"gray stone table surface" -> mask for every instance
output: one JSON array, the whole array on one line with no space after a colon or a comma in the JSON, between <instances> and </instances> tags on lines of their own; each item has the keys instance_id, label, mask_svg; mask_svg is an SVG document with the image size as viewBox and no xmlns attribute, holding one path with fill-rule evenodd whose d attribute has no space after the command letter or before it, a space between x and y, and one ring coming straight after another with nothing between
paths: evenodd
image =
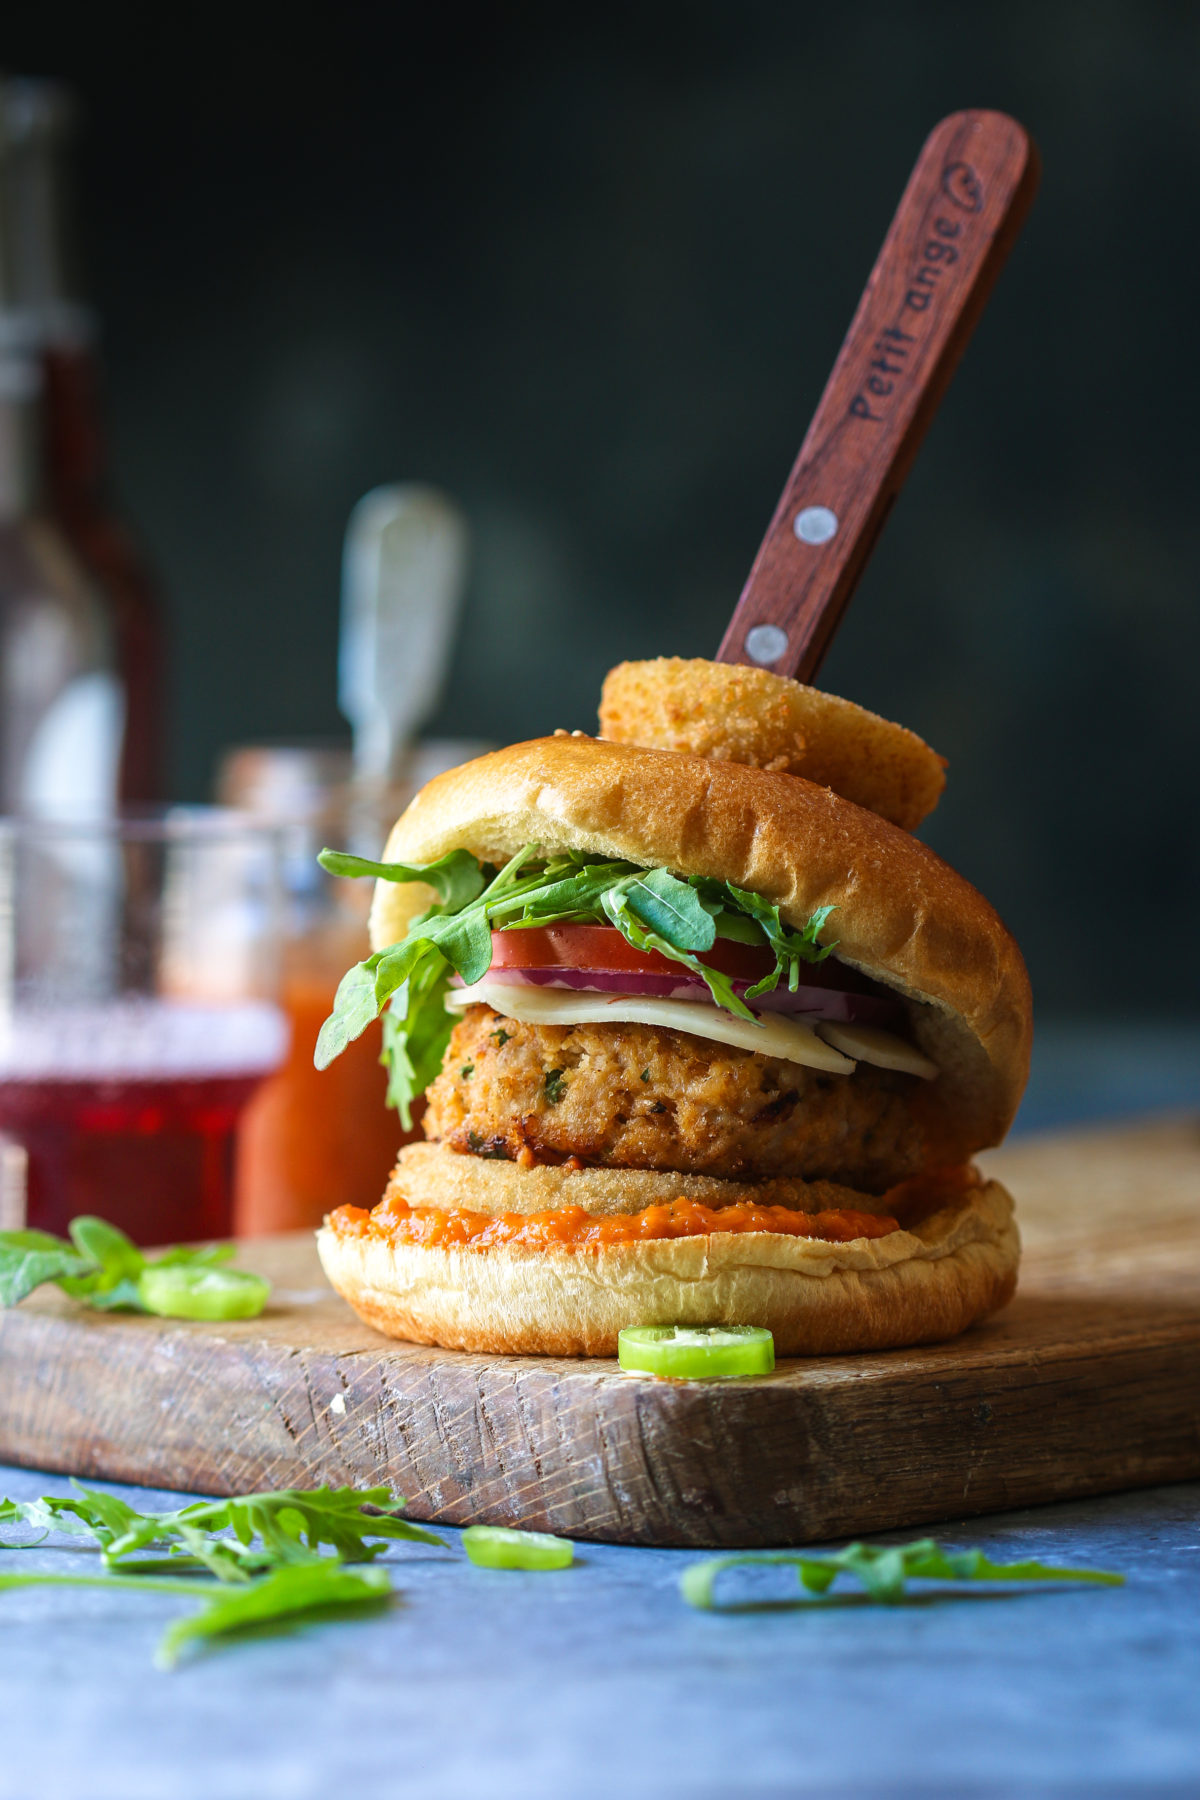
<instances>
[{"instance_id":1,"label":"gray stone table surface","mask_svg":"<svg viewBox=\"0 0 1200 1800\"><path fill-rule=\"evenodd\" d=\"M944 1543L983 1546L997 1561L1026 1558L1124 1571L1125 1588L954 1589L895 1609L848 1601L799 1610L785 1570L750 1577L743 1594L757 1603L724 1615L697 1613L680 1600L677 1577L695 1553L583 1545L571 1570L542 1574L477 1571L465 1561L453 1531L446 1551L404 1546L389 1559L398 1598L387 1613L227 1644L164 1673L151 1664L157 1634L188 1602L158 1595L33 1588L0 1593L0 1794L7 1800L312 1800L326 1796L419 1796L421 1800L683 1800L832 1796L1193 1795L1200 1792L1200 1483L1014 1513L941 1529ZM3 1568L85 1566L87 1554L51 1545L3 1553ZM65 1489L63 1478L2 1468L0 1493L22 1498ZM116 1488L138 1505L172 1505L172 1497Z\"/></svg>"}]
</instances>

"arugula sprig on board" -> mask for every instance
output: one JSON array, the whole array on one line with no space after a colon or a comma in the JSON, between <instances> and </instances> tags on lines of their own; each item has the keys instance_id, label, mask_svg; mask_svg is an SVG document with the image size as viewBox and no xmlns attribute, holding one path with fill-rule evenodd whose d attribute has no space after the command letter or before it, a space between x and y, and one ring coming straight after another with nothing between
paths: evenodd
<instances>
[{"instance_id":1,"label":"arugula sprig on board","mask_svg":"<svg viewBox=\"0 0 1200 1800\"><path fill-rule=\"evenodd\" d=\"M83 1214L69 1222L69 1241L42 1231L28 1229L0 1232L0 1308L12 1307L42 1284L55 1283L70 1297L94 1309L159 1313L166 1316L213 1318L249 1317L261 1312L271 1290L265 1278L225 1268L236 1252L232 1244L172 1247L150 1259L119 1229L99 1217Z\"/></svg>"},{"instance_id":2,"label":"arugula sprig on board","mask_svg":"<svg viewBox=\"0 0 1200 1800\"><path fill-rule=\"evenodd\" d=\"M729 1610L714 1599L717 1579L729 1570L773 1566L793 1567L803 1590L815 1596L824 1596L842 1574L857 1578L871 1600L886 1604L900 1604L911 1597L906 1584L914 1580L955 1581L1074 1581L1113 1586L1124 1585L1123 1575L1104 1571L1056 1567L1029 1560L1008 1564L994 1563L979 1549L956 1552L943 1550L934 1539L925 1539L896 1547L854 1543L835 1553L786 1552L721 1556L690 1565L680 1578L681 1594L690 1605L705 1610Z\"/></svg>"},{"instance_id":3,"label":"arugula sprig on board","mask_svg":"<svg viewBox=\"0 0 1200 1800\"><path fill-rule=\"evenodd\" d=\"M89 1537L100 1553L107 1575L62 1574L42 1571L0 1573L0 1589L40 1585L103 1586L182 1595L205 1602L199 1611L173 1623L159 1645L158 1662L171 1667L185 1644L328 1609L378 1607L392 1590L387 1571L368 1566L394 1542L402 1540L444 1547L446 1540L400 1517L402 1502L385 1487L277 1491L193 1504L175 1511L139 1513L117 1497L73 1483L71 1496L48 1496L29 1502L0 1501L0 1524Z\"/></svg>"},{"instance_id":4,"label":"arugula sprig on board","mask_svg":"<svg viewBox=\"0 0 1200 1800\"><path fill-rule=\"evenodd\" d=\"M323 1069L382 1012L384 1016L383 1060L389 1069L388 1102L399 1110L405 1129L411 1128L411 1102L437 1076L454 1023L443 1002L453 973L469 985L483 978L491 964L491 931L567 923L606 923L615 926L633 947L662 954L705 980L715 1004L744 1019L755 1019L728 977L699 960L721 936L771 949L776 966L748 992L749 999L770 991L784 979L794 992L802 964L822 961L836 946L817 941L834 908L820 907L798 933L785 926L775 905L746 890L705 877L681 878L664 869L645 869L627 861L566 852L539 861L537 844L528 844L499 871L459 849L427 866L374 862L325 849L318 860L328 872L357 878L426 883L439 898L411 922L403 940L355 964L343 979L317 1042L315 1064Z\"/></svg>"}]
</instances>

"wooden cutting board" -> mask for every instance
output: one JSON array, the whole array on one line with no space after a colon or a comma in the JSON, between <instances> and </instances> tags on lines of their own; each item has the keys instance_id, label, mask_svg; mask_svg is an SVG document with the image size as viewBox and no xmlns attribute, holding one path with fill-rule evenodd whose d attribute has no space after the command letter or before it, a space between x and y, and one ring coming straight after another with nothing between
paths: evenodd
<instances>
[{"instance_id":1,"label":"wooden cutting board","mask_svg":"<svg viewBox=\"0 0 1200 1800\"><path fill-rule=\"evenodd\" d=\"M0 1458L72 1473L217 1494L298 1485L389 1482L421 1521L511 1523L580 1537L647 1544L734 1547L821 1540L1200 1475L1200 1122L1190 1120L1027 1140L984 1159L1016 1195L1026 1249L1019 1295L1001 1316L950 1344L908 1351L783 1362L773 1376L739 1383L664 1383L622 1375L612 1362L485 1357L392 1343L361 1324L325 1285L307 1234L247 1244L242 1259L274 1280L274 1305L261 1319L218 1326L85 1313L51 1293L0 1316Z\"/></svg>"}]
</instances>

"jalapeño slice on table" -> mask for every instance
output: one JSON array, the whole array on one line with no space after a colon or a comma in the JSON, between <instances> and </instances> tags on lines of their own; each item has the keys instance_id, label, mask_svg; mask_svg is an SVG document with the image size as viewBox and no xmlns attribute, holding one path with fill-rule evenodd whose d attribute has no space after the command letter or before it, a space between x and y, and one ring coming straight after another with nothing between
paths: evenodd
<instances>
[{"instance_id":1,"label":"jalape\u00f1o slice on table","mask_svg":"<svg viewBox=\"0 0 1200 1800\"><path fill-rule=\"evenodd\" d=\"M477 1566L497 1569L550 1570L565 1568L573 1562L573 1546L570 1541L548 1534L502 1527L470 1526L462 1532L462 1542L470 1561Z\"/></svg>"},{"instance_id":2,"label":"jalape\u00f1o slice on table","mask_svg":"<svg viewBox=\"0 0 1200 1800\"><path fill-rule=\"evenodd\" d=\"M625 1370L679 1379L735 1378L766 1373L774 1369L774 1343L770 1330L750 1326L676 1327L629 1327L618 1333L618 1357L621 1367Z\"/></svg>"}]
</instances>

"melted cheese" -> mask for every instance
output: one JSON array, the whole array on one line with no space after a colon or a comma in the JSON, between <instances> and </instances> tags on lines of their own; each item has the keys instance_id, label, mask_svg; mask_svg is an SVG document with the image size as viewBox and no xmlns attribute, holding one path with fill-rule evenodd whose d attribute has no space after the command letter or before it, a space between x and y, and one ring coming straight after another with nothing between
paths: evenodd
<instances>
[{"instance_id":1,"label":"melted cheese","mask_svg":"<svg viewBox=\"0 0 1200 1800\"><path fill-rule=\"evenodd\" d=\"M769 1015L759 1025L739 1018L713 1005L652 996L586 992L507 984L486 977L472 987L448 991L445 1003L450 1010L462 1010L474 1003L484 1003L502 1015L530 1024L639 1023L684 1032L831 1073L850 1074L855 1061L818 1036L810 1024L782 1015Z\"/></svg>"},{"instance_id":2,"label":"melted cheese","mask_svg":"<svg viewBox=\"0 0 1200 1800\"><path fill-rule=\"evenodd\" d=\"M880 1067L914 1075L924 1079L933 1079L939 1074L938 1067L910 1043L883 1029L867 1025L821 1021L815 1028L822 1038L847 1055Z\"/></svg>"}]
</instances>

